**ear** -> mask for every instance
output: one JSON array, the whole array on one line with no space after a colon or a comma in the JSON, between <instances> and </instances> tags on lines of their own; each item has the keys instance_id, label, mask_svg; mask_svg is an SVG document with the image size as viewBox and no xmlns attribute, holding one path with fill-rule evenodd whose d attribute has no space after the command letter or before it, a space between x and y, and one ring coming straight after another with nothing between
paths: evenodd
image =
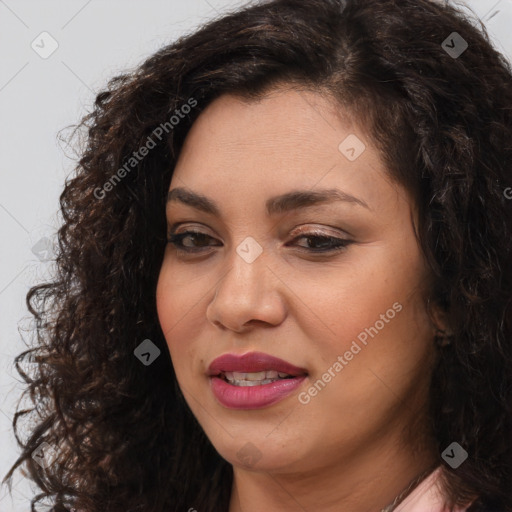
<instances>
[{"instance_id":1,"label":"ear","mask_svg":"<svg viewBox=\"0 0 512 512\"><path fill-rule=\"evenodd\" d=\"M450 325L449 318L449 314L438 305L434 305L429 299L427 302L427 312L432 323L433 335L438 343L442 346L450 343L449 339L453 334L453 330Z\"/></svg>"},{"instance_id":2,"label":"ear","mask_svg":"<svg viewBox=\"0 0 512 512\"><path fill-rule=\"evenodd\" d=\"M438 331L444 332L447 334L451 333L450 326L449 328L448 314L440 309L442 308L434 305L431 309L431 318L434 328Z\"/></svg>"}]
</instances>

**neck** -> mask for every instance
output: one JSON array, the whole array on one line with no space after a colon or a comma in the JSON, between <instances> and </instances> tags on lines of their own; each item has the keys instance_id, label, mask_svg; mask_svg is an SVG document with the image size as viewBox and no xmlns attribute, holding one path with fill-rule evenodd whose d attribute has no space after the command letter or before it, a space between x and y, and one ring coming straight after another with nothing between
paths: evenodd
<instances>
[{"instance_id":1,"label":"neck","mask_svg":"<svg viewBox=\"0 0 512 512\"><path fill-rule=\"evenodd\" d=\"M339 512L339 510L349 510L353 512L368 512L368 510L381 510L392 503L409 485L413 479L433 466L437 461L436 452L432 447L414 451L405 449L397 453L397 440L390 440L385 446L381 438L373 450L366 450L364 455L359 453L339 461L337 465L326 466L301 473L288 471L270 472L248 471L235 466L229 512L259 512L263 510L279 510L283 512L295 512L299 510L314 510L320 512Z\"/></svg>"}]
</instances>

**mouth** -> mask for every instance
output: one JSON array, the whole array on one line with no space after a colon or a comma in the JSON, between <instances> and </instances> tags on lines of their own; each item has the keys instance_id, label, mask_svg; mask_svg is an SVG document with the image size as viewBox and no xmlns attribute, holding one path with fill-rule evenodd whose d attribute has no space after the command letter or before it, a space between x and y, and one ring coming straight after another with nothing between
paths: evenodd
<instances>
[{"instance_id":1,"label":"mouth","mask_svg":"<svg viewBox=\"0 0 512 512\"><path fill-rule=\"evenodd\" d=\"M294 379L296 376L288 374L284 372L279 372L276 370L265 370L258 372L220 372L217 376L232 385L237 386L255 386L269 384L284 379Z\"/></svg>"},{"instance_id":2,"label":"mouth","mask_svg":"<svg viewBox=\"0 0 512 512\"><path fill-rule=\"evenodd\" d=\"M217 376L234 385L245 385L250 386L266 384L281 379L293 378L308 375L306 369L298 367L289 362L262 352L251 352L242 355L234 354L225 354L217 358L210 364L207 374L211 377Z\"/></svg>"},{"instance_id":3,"label":"mouth","mask_svg":"<svg viewBox=\"0 0 512 512\"><path fill-rule=\"evenodd\" d=\"M217 358L210 364L207 374L210 379L212 392L220 404L231 409L256 409L269 406L285 398L297 389L308 376L307 371L288 362L270 355L258 352L252 352L243 355L231 354L225 354Z\"/></svg>"}]
</instances>

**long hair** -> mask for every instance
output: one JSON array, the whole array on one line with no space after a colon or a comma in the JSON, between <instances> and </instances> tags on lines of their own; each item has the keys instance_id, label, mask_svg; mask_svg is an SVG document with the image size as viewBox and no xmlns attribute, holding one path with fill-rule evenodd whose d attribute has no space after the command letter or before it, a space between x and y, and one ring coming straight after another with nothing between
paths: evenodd
<instances>
[{"instance_id":1,"label":"long hair","mask_svg":"<svg viewBox=\"0 0 512 512\"><path fill-rule=\"evenodd\" d=\"M221 17L156 52L134 70L114 77L96 97L93 110L81 120L75 132L87 135L74 174L67 179L59 201L63 222L59 230L55 277L29 290L26 303L36 322L34 344L15 359L34 407L16 412L12 428L25 416L30 420L29 436L22 440L16 433L22 452L4 480L20 465L41 490L31 503L51 498L53 512L63 512L73 507L86 512L173 511L227 512L232 484L232 466L217 453L189 409L178 386L166 342L157 318L155 292L166 243L165 201L167 192L181 146L193 122L212 100L228 92L253 100L282 82L326 94L366 131L378 148L391 178L411 194L419 210L417 237L432 273L432 301L446 313L451 328L450 343L441 345L430 388L429 426L437 439L446 502L456 506L477 495L470 511L512 512L512 199L512 72L509 62L492 46L484 27L477 28L462 11L445 3L426 0L274 0L247 7ZM440 454L455 440L469 453L466 462L453 470ZM147 339L160 349L160 355L148 366L133 353ZM42 447L53 450L54 462L43 468L32 455ZM37 364L31 376L20 366L28 358Z\"/></svg>"}]
</instances>

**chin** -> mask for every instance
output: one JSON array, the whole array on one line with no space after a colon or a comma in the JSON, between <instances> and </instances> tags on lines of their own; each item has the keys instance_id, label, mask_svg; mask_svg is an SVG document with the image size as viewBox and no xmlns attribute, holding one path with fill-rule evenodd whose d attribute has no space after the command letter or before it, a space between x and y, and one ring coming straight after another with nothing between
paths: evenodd
<instances>
[{"instance_id":1,"label":"chin","mask_svg":"<svg viewBox=\"0 0 512 512\"><path fill-rule=\"evenodd\" d=\"M234 439L226 440L226 444L222 446L214 445L221 456L232 465L245 470L272 472L283 472L293 468L296 470L298 461L303 458L297 450L295 446L284 446L277 438L272 440L263 435L261 438L255 435L239 441Z\"/></svg>"}]
</instances>

